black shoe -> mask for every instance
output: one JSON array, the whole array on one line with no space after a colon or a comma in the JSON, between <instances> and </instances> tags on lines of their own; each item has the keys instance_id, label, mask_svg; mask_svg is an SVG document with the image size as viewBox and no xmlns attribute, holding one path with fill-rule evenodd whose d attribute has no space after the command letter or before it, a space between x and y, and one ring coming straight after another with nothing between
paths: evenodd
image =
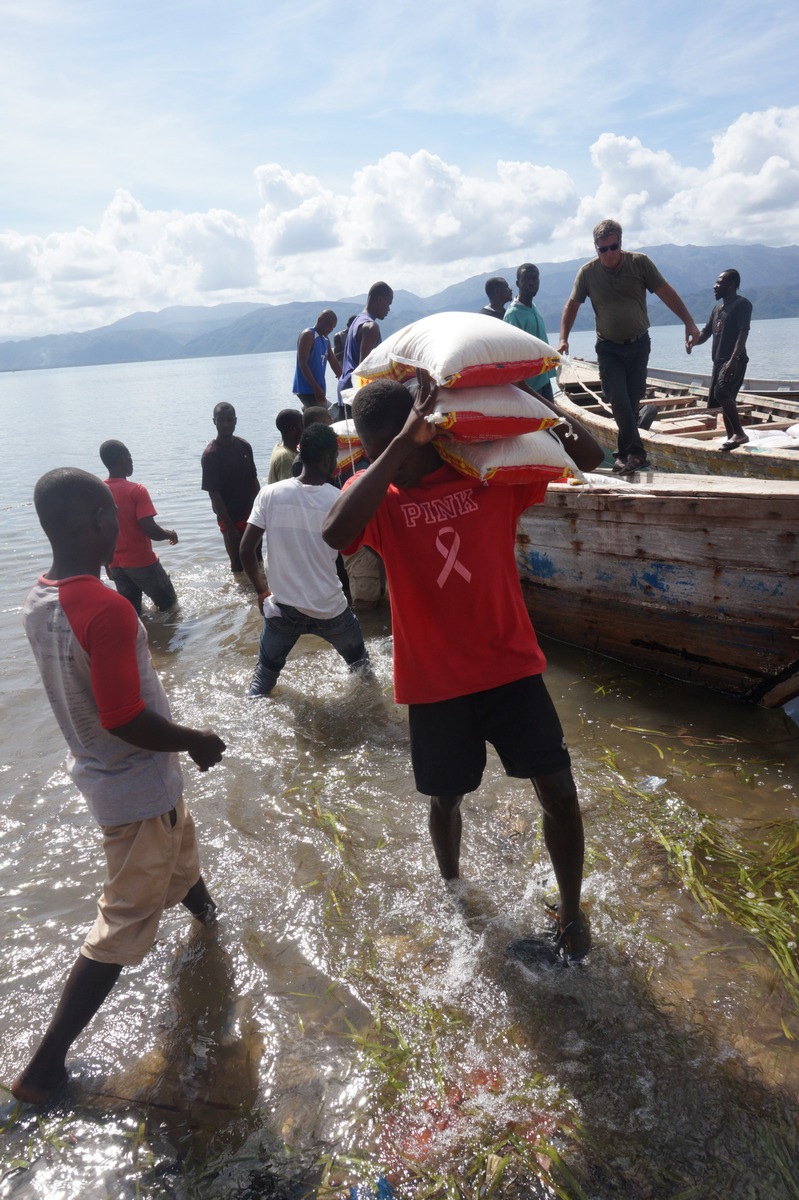
<instances>
[{"instance_id":1,"label":"black shoe","mask_svg":"<svg viewBox=\"0 0 799 1200\"><path fill-rule=\"evenodd\" d=\"M623 457L617 457L611 469L615 473L622 473L626 465L627 459Z\"/></svg>"},{"instance_id":2,"label":"black shoe","mask_svg":"<svg viewBox=\"0 0 799 1200\"><path fill-rule=\"evenodd\" d=\"M505 952L506 956L518 962L527 967L554 966L560 963L561 956L552 939L543 936L516 939L508 945Z\"/></svg>"},{"instance_id":3,"label":"black shoe","mask_svg":"<svg viewBox=\"0 0 799 1200\"><path fill-rule=\"evenodd\" d=\"M720 448L722 452L728 452L736 449L748 443L749 439L746 437L742 440L735 438L730 439L723 444Z\"/></svg>"},{"instance_id":4,"label":"black shoe","mask_svg":"<svg viewBox=\"0 0 799 1200\"><path fill-rule=\"evenodd\" d=\"M651 465L645 456L641 457L632 454L627 460L624 466L620 469L619 473L623 475L631 475L639 471L651 469Z\"/></svg>"}]
</instances>

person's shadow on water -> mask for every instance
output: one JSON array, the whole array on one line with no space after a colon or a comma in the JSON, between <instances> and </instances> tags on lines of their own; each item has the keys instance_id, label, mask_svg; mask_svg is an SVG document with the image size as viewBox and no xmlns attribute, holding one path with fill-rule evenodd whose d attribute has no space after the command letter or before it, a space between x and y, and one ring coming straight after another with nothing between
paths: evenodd
<instances>
[{"instance_id":1,"label":"person's shadow on water","mask_svg":"<svg viewBox=\"0 0 799 1200\"><path fill-rule=\"evenodd\" d=\"M591 1200L797 1200L799 1143L795 1097L767 1085L752 1068L683 1009L655 996L644 971L618 948L597 944L586 963L578 966L525 965L507 957L507 927L488 918L477 950L482 969L494 977L508 998L510 1020L544 1074L571 1096L579 1119L574 1144L563 1157Z\"/></svg>"},{"instance_id":2,"label":"person's shadow on water","mask_svg":"<svg viewBox=\"0 0 799 1200\"><path fill-rule=\"evenodd\" d=\"M259 1069L264 1047L246 999L237 999L232 959L221 943L218 928L193 928L180 948L170 969L171 985L168 1001L172 1010L159 1019L159 1035L155 1049L102 1084L102 1096L147 1105L162 1122L185 1135L192 1130L205 1154L215 1133L255 1111L259 1094Z\"/></svg>"}]
</instances>

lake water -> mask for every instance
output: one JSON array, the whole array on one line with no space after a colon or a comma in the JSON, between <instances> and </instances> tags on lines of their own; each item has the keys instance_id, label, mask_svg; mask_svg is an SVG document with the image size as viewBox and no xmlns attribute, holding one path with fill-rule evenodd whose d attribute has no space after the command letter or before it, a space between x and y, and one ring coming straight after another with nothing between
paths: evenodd
<instances>
[{"instance_id":1,"label":"lake water","mask_svg":"<svg viewBox=\"0 0 799 1200\"><path fill-rule=\"evenodd\" d=\"M187 797L200 829L205 875L223 913L216 933L193 930L179 912L166 915L156 947L140 968L128 970L70 1056L72 1091L43 1115L0 1104L0 1197L349 1197L349 1186L391 1177L400 1196L564 1198L796 1198L799 989L796 985L799 733L783 714L750 708L551 643L547 680L566 728L585 812L588 847L585 893L596 944L587 968L552 971L508 962L504 947L542 924L543 902L554 894L533 793L490 760L483 786L465 805L464 881L453 895L439 881L426 829L426 805L412 787L405 711L392 704L390 614L372 613L363 623L377 672L371 685L350 678L334 652L312 637L299 644L269 702L245 702L261 622L248 587L231 575L199 475L215 402L231 400L264 478L278 409L291 403L292 354L227 358L0 375L7 441L0 550L0 624L3 638L0 875L2 894L0 1084L8 1085L40 1037L93 912L100 878L98 834L63 769L64 751L20 628L21 603L34 578L51 561L30 500L35 479L58 464L100 471L97 447L108 436L124 440L165 524L178 530L180 543L160 550L181 599L175 615L146 618L154 659L180 721L215 726L229 746L223 765L202 776L186 761ZM755 322L751 372L799 377L798 322ZM655 329L653 362L679 366L680 329Z\"/></svg>"},{"instance_id":2,"label":"lake water","mask_svg":"<svg viewBox=\"0 0 799 1200\"><path fill-rule=\"evenodd\" d=\"M799 379L799 318L769 320L753 321L747 343L749 362L748 374L755 379ZM709 374L711 370L710 341L686 355L684 344L684 327L680 325L653 326L650 331L652 346L650 366L685 371L691 370ZM596 338L593 332L581 331L570 335L570 352L577 357L593 359ZM709 312L705 314L693 313L701 329ZM551 331L554 339L557 331Z\"/></svg>"}]
</instances>

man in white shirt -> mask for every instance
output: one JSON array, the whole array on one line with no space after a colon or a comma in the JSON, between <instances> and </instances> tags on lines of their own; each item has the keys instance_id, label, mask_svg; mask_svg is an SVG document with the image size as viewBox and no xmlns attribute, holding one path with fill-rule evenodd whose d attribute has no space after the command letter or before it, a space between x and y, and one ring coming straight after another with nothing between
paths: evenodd
<instances>
[{"instance_id":1,"label":"man in white shirt","mask_svg":"<svg viewBox=\"0 0 799 1200\"><path fill-rule=\"evenodd\" d=\"M325 517L340 493L331 483L337 464L337 438L330 425L314 424L304 431L298 448L302 465L301 475L262 488L255 500L241 543L241 558L244 569L258 595L259 606L265 617L259 645L259 659L248 694L252 697L266 696L272 691L289 653L300 636L309 633L322 637L334 647L354 672L367 673L371 667L358 620L347 603L336 569L337 552L324 543L321 532ZM257 559L257 549L264 540L263 568Z\"/></svg>"}]
</instances>

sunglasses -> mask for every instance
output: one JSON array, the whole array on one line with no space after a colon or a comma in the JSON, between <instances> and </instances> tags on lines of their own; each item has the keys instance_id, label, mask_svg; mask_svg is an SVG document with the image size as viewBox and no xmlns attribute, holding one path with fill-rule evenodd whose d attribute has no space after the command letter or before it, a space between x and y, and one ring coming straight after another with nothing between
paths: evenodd
<instances>
[{"instance_id":1,"label":"sunglasses","mask_svg":"<svg viewBox=\"0 0 799 1200\"><path fill-rule=\"evenodd\" d=\"M596 246L596 249L599 254L604 254L610 251L614 252L619 249L620 244L618 241L605 246Z\"/></svg>"}]
</instances>

